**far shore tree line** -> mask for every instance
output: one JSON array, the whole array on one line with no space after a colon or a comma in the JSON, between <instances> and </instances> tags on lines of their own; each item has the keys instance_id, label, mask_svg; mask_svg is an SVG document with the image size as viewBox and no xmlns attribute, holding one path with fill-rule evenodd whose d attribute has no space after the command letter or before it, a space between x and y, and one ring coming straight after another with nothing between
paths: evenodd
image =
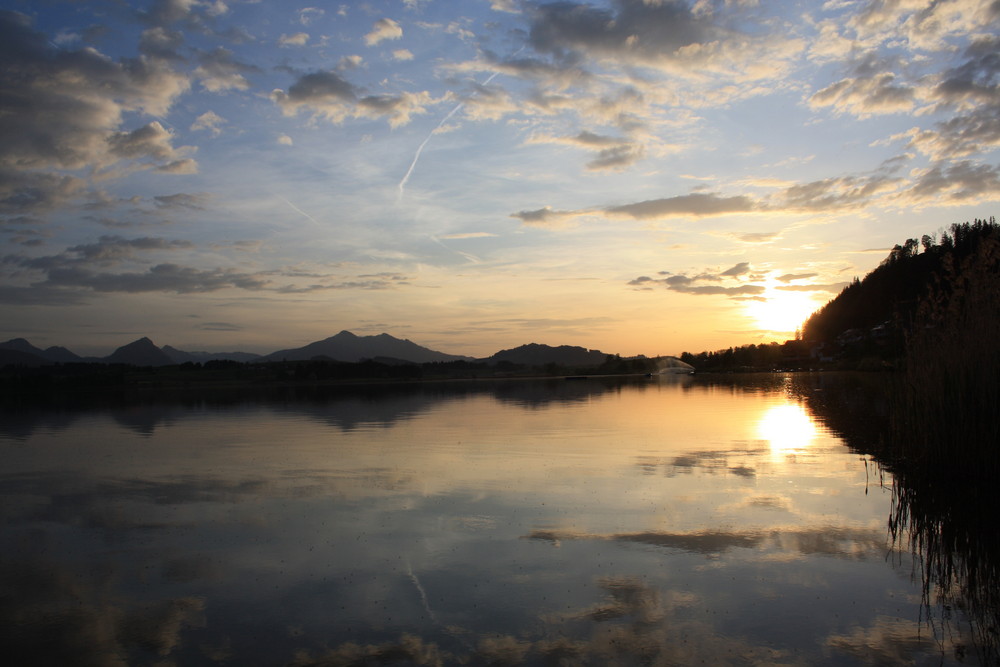
<instances>
[{"instance_id":1,"label":"far shore tree line","mask_svg":"<svg viewBox=\"0 0 1000 667\"><path fill-rule=\"evenodd\" d=\"M0 390L21 394L46 394L56 391L142 389L171 389L199 386L269 386L358 382L395 382L466 379L488 379L642 374L656 372L659 359L646 357L624 358L618 355L607 355L600 365L576 366L552 362L540 364L518 363L503 360L493 363L478 361L405 362L393 359L367 359L351 362L318 357L312 359L254 362L223 360L140 367L124 364L90 363L60 364L36 367L8 367L3 374Z\"/></svg>"}]
</instances>

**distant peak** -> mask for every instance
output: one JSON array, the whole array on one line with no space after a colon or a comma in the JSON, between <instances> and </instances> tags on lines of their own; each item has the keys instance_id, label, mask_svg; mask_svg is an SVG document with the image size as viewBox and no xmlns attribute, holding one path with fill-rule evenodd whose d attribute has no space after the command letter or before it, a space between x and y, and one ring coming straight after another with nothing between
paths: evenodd
<instances>
[{"instance_id":1,"label":"distant peak","mask_svg":"<svg viewBox=\"0 0 1000 667\"><path fill-rule=\"evenodd\" d=\"M351 332L347 330L343 330L338 333L335 337L352 338L356 338L357 336Z\"/></svg>"},{"instance_id":2,"label":"distant peak","mask_svg":"<svg viewBox=\"0 0 1000 667\"><path fill-rule=\"evenodd\" d=\"M143 337L138 339L120 347L119 349L151 348L159 349L149 337Z\"/></svg>"}]
</instances>

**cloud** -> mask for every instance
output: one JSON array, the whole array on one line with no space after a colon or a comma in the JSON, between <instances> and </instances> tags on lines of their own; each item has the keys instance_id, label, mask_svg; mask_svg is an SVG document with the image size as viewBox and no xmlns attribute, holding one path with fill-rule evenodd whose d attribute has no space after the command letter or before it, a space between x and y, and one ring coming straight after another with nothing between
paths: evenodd
<instances>
[{"instance_id":1,"label":"cloud","mask_svg":"<svg viewBox=\"0 0 1000 667\"><path fill-rule=\"evenodd\" d=\"M183 33L162 27L154 27L143 31L140 37L139 50L143 55L155 58L178 61L183 59L179 52L183 42Z\"/></svg>"},{"instance_id":2,"label":"cloud","mask_svg":"<svg viewBox=\"0 0 1000 667\"><path fill-rule=\"evenodd\" d=\"M904 2L867 2L861 11L851 16L847 24L854 32L855 38L863 47L888 41L899 43L902 39L911 48L926 51L940 50L949 48L948 39L978 33L982 26L989 25L997 18L998 12L995 3L988 0L967 0L958 2L942 2L929 4Z\"/></svg>"},{"instance_id":3,"label":"cloud","mask_svg":"<svg viewBox=\"0 0 1000 667\"><path fill-rule=\"evenodd\" d=\"M490 0L491 8L495 11L510 13L521 13L521 8L517 0Z\"/></svg>"},{"instance_id":4,"label":"cloud","mask_svg":"<svg viewBox=\"0 0 1000 667\"><path fill-rule=\"evenodd\" d=\"M199 79L202 86L210 92L222 92L230 90L247 90L251 86L243 74L258 71L255 67L241 63L235 60L232 52L222 47L218 47L212 51L201 55L199 60L200 64L194 71L194 75Z\"/></svg>"},{"instance_id":5,"label":"cloud","mask_svg":"<svg viewBox=\"0 0 1000 667\"><path fill-rule=\"evenodd\" d=\"M236 332L245 330L246 327L238 324L227 322L205 322L197 325L195 328L209 331L227 331Z\"/></svg>"},{"instance_id":6,"label":"cloud","mask_svg":"<svg viewBox=\"0 0 1000 667\"><path fill-rule=\"evenodd\" d=\"M139 168L154 167L164 171L192 170L194 162L182 154L190 150L172 147L173 135L156 120L133 130L122 129L123 117L135 118L137 114L165 115L177 97L189 89L188 77L172 70L167 60L148 55L115 61L91 48L76 50L57 49L41 34L32 30L27 18L14 12L0 12L0 38L5 66L0 69L0 89L5 90L0 103L0 213L48 210L83 192L85 181L65 172L96 167L104 177L129 171L110 169L121 161L145 161Z\"/></svg>"},{"instance_id":7,"label":"cloud","mask_svg":"<svg viewBox=\"0 0 1000 667\"><path fill-rule=\"evenodd\" d=\"M194 174L198 173L198 166L196 161L189 158L184 158L156 167L156 171L161 173L178 174Z\"/></svg>"},{"instance_id":8,"label":"cloud","mask_svg":"<svg viewBox=\"0 0 1000 667\"><path fill-rule=\"evenodd\" d=\"M222 127L227 121L213 111L210 110L197 117L195 121L189 128L193 131L197 131L202 130L210 132L214 136L219 136L222 132Z\"/></svg>"},{"instance_id":9,"label":"cloud","mask_svg":"<svg viewBox=\"0 0 1000 667\"><path fill-rule=\"evenodd\" d=\"M196 4L195 0L154 0L149 9L138 13L139 17L146 22L151 24L160 26L178 22L190 16L193 9Z\"/></svg>"},{"instance_id":10,"label":"cloud","mask_svg":"<svg viewBox=\"0 0 1000 667\"><path fill-rule=\"evenodd\" d=\"M550 226L557 225L572 217L576 217L577 213L570 211L557 211L547 206L540 209L532 210L526 210L511 214L511 216L520 219L523 223L534 226Z\"/></svg>"},{"instance_id":11,"label":"cloud","mask_svg":"<svg viewBox=\"0 0 1000 667\"><path fill-rule=\"evenodd\" d=\"M704 295L747 296L753 296L762 294L766 291L764 286L756 285L742 285L729 287L712 285L704 285L692 286L688 285L686 286L673 286L668 288L672 290L689 294Z\"/></svg>"},{"instance_id":12,"label":"cloud","mask_svg":"<svg viewBox=\"0 0 1000 667\"><path fill-rule=\"evenodd\" d=\"M247 271L224 267L203 269L170 262L160 262L136 270L112 271L114 267L143 265L148 254L194 250L195 244L186 240L155 237L126 238L114 235L104 235L95 242L70 246L59 254L33 257L7 256L0 260L24 280L33 272L42 276L28 287L8 287L0 296L0 300L9 303L56 305L79 302L87 291L102 293L137 293L160 292L183 294L208 293L230 288L258 292L265 291L280 294L303 294L335 290L384 290L411 284L409 278L402 274L387 272L347 276L287 269ZM237 250L254 250L259 246L254 242L233 244ZM172 199L172 205L188 205L187 195L175 195L186 199ZM296 280L275 285L275 278ZM37 288L39 296L33 299L28 292ZM297 282L304 278L313 280L309 283Z\"/></svg>"},{"instance_id":13,"label":"cloud","mask_svg":"<svg viewBox=\"0 0 1000 667\"><path fill-rule=\"evenodd\" d=\"M976 39L964 52L965 60L961 65L944 72L937 83L928 94L941 111L948 112L949 118L936 124L933 128L914 128L891 138L908 140L907 148L912 148L934 159L961 158L983 153L1000 147L1000 65L995 55L1000 45L1000 37Z\"/></svg>"},{"instance_id":14,"label":"cloud","mask_svg":"<svg viewBox=\"0 0 1000 667\"><path fill-rule=\"evenodd\" d=\"M728 277L736 277L748 273L750 269L750 266L749 262L742 262L722 272L719 276Z\"/></svg>"},{"instance_id":15,"label":"cloud","mask_svg":"<svg viewBox=\"0 0 1000 667\"><path fill-rule=\"evenodd\" d=\"M204 293L230 288L258 291L268 286L269 282L256 274L240 272L232 269L217 269L201 270L170 263L156 264L146 271L117 273L95 272L81 268L71 267L50 269L46 281L38 284L42 287L58 287L85 288L98 292L117 292L132 293L155 292L171 292L181 294Z\"/></svg>"},{"instance_id":16,"label":"cloud","mask_svg":"<svg viewBox=\"0 0 1000 667\"><path fill-rule=\"evenodd\" d=\"M753 211L758 209L758 204L746 196L721 197L715 194L706 194L697 193L640 202L605 208L602 212L614 216L625 216L637 219L646 219L672 217L701 217Z\"/></svg>"},{"instance_id":17,"label":"cloud","mask_svg":"<svg viewBox=\"0 0 1000 667\"><path fill-rule=\"evenodd\" d=\"M290 46L305 46L309 39L309 35L304 32L300 32L289 35L282 34L278 41L279 46L285 47Z\"/></svg>"},{"instance_id":18,"label":"cloud","mask_svg":"<svg viewBox=\"0 0 1000 667\"><path fill-rule=\"evenodd\" d=\"M487 238L496 237L497 234L486 232L468 232L466 233L458 233L442 235L438 238L445 240L454 240L476 238Z\"/></svg>"},{"instance_id":19,"label":"cloud","mask_svg":"<svg viewBox=\"0 0 1000 667\"><path fill-rule=\"evenodd\" d=\"M409 61L414 59L413 53L406 49L397 49L392 52L393 59L399 61Z\"/></svg>"},{"instance_id":20,"label":"cloud","mask_svg":"<svg viewBox=\"0 0 1000 667\"><path fill-rule=\"evenodd\" d=\"M1000 166L984 164L971 161L962 161L955 163L936 163L925 169L916 173L912 187L901 196L913 202L934 202L942 204L960 204L995 198L1000 195Z\"/></svg>"},{"instance_id":21,"label":"cloud","mask_svg":"<svg viewBox=\"0 0 1000 667\"><path fill-rule=\"evenodd\" d=\"M15 306L42 306L59 307L79 305L86 303L84 292L77 290L69 290L36 285L26 286L0 285L0 303Z\"/></svg>"},{"instance_id":22,"label":"cloud","mask_svg":"<svg viewBox=\"0 0 1000 667\"><path fill-rule=\"evenodd\" d=\"M382 18L374 23L371 31L363 37L367 46L373 46L385 40L393 40L400 39L403 34L402 29L396 21L388 18Z\"/></svg>"},{"instance_id":23,"label":"cloud","mask_svg":"<svg viewBox=\"0 0 1000 667\"><path fill-rule=\"evenodd\" d=\"M308 25L315 20L320 18L325 14L325 10L315 7L307 7L297 11L299 24Z\"/></svg>"},{"instance_id":24,"label":"cloud","mask_svg":"<svg viewBox=\"0 0 1000 667\"><path fill-rule=\"evenodd\" d=\"M0 168L0 214L11 215L46 212L63 205L82 192L85 184L83 180L73 176L55 173L35 172L23 172ZM0 118L0 127L4 122Z\"/></svg>"},{"instance_id":25,"label":"cloud","mask_svg":"<svg viewBox=\"0 0 1000 667\"><path fill-rule=\"evenodd\" d=\"M902 179L894 177L891 173L878 172L870 175L834 177L792 186L786 189L783 194L783 201L780 207L785 209L809 211L831 211L840 209L861 207L867 204L876 196L894 191L902 183Z\"/></svg>"},{"instance_id":26,"label":"cloud","mask_svg":"<svg viewBox=\"0 0 1000 667\"><path fill-rule=\"evenodd\" d=\"M818 284L792 285L782 285L774 286L777 290L797 292L826 292L838 294L850 283L846 282L838 282L840 283ZM813 276L817 274L802 274L809 276Z\"/></svg>"},{"instance_id":27,"label":"cloud","mask_svg":"<svg viewBox=\"0 0 1000 667\"><path fill-rule=\"evenodd\" d=\"M49 272L67 268L76 268L88 265L111 266L136 257L136 251L172 251L192 248L194 244L185 240L169 240L157 237L145 237L129 239L114 235L100 236L97 242L77 245L68 248L58 255L31 257L16 257L10 256L3 258L3 262L25 268Z\"/></svg>"},{"instance_id":28,"label":"cloud","mask_svg":"<svg viewBox=\"0 0 1000 667\"><path fill-rule=\"evenodd\" d=\"M1000 60L995 56L1000 48L1000 36L987 36L973 40L964 52L965 62L944 72L934 91L937 99L941 102L961 108L969 104L985 103L993 105L1000 103L1000 84L996 81L1000 73Z\"/></svg>"},{"instance_id":29,"label":"cloud","mask_svg":"<svg viewBox=\"0 0 1000 667\"><path fill-rule=\"evenodd\" d=\"M681 77L695 77L710 73L742 81L774 77L787 68L791 61L804 47L800 41L786 36L776 29L764 34L743 33L733 28L735 21L723 26L704 2L694 6L675 0L612 0L610 9L572 1L526 6L530 21L529 42L537 52L550 55L560 63L571 63L587 61L611 62L624 66L643 66Z\"/></svg>"},{"instance_id":30,"label":"cloud","mask_svg":"<svg viewBox=\"0 0 1000 667\"><path fill-rule=\"evenodd\" d=\"M557 226L574 218L589 216L627 217L639 220L679 217L690 217L697 218L736 213L748 213L765 209L762 205L743 195L726 197L711 193L694 193L690 194L645 201L622 205L573 210L555 210L547 206L540 209L526 210L511 214L526 224L536 226Z\"/></svg>"},{"instance_id":31,"label":"cloud","mask_svg":"<svg viewBox=\"0 0 1000 667\"><path fill-rule=\"evenodd\" d=\"M153 198L156 206L162 209L179 208L183 208L191 210L203 210L210 199L209 195L205 193L189 194L191 193L177 193L172 195L166 195L156 196Z\"/></svg>"},{"instance_id":32,"label":"cloud","mask_svg":"<svg viewBox=\"0 0 1000 667\"><path fill-rule=\"evenodd\" d=\"M110 154L122 159L137 159L148 158L156 162L169 162L178 159L178 151L171 146L172 135L156 120L142 127L130 132L114 132L107 139Z\"/></svg>"},{"instance_id":33,"label":"cloud","mask_svg":"<svg viewBox=\"0 0 1000 667\"><path fill-rule=\"evenodd\" d=\"M757 296L763 294L767 289L762 285L747 283L740 283L733 285L709 284L704 283L717 283L747 275L750 271L750 262L741 262L721 272L706 271L692 276L682 273L674 274L667 272L659 272L664 278L653 278L647 275L639 276L626 284L642 291L648 291L658 286L671 291L696 295L720 295L738 298Z\"/></svg>"},{"instance_id":34,"label":"cloud","mask_svg":"<svg viewBox=\"0 0 1000 667\"><path fill-rule=\"evenodd\" d=\"M775 278L777 281L786 283L798 280L803 280L812 278L817 276L819 274L813 273L801 273L797 274L784 274Z\"/></svg>"},{"instance_id":35,"label":"cloud","mask_svg":"<svg viewBox=\"0 0 1000 667\"><path fill-rule=\"evenodd\" d=\"M412 114L425 112L425 106L432 101L428 93L401 93L397 95L362 95L361 91L334 71L320 71L303 75L285 92L279 89L272 92L271 99L279 105L286 116L292 116L303 110L338 124L349 118L387 118L391 127L396 127L408 123Z\"/></svg>"},{"instance_id":36,"label":"cloud","mask_svg":"<svg viewBox=\"0 0 1000 667\"><path fill-rule=\"evenodd\" d=\"M735 238L742 242L752 244L760 244L769 243L780 237L780 232L747 232L749 233L736 234Z\"/></svg>"},{"instance_id":37,"label":"cloud","mask_svg":"<svg viewBox=\"0 0 1000 667\"><path fill-rule=\"evenodd\" d=\"M915 104L915 92L912 87L896 84L896 77L893 73L885 72L870 77L844 79L828 86L809 97L809 105L814 109L830 107L837 113L850 113L860 118L865 118L873 114L900 113L911 111Z\"/></svg>"},{"instance_id":38,"label":"cloud","mask_svg":"<svg viewBox=\"0 0 1000 667\"><path fill-rule=\"evenodd\" d=\"M533 136L528 143L560 143L580 147L596 153L595 157L586 164L587 168L591 170L620 169L631 165L643 157L646 151L642 144L627 139L598 134L588 131L582 131L576 135L555 137L544 135Z\"/></svg>"}]
</instances>

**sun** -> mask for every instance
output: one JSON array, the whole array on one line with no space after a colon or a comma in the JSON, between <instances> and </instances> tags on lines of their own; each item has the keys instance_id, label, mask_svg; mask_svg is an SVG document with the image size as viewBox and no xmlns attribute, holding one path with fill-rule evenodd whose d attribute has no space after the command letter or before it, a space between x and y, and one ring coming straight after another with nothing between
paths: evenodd
<instances>
[{"instance_id":1,"label":"sun","mask_svg":"<svg viewBox=\"0 0 1000 667\"><path fill-rule=\"evenodd\" d=\"M746 312L756 323L759 328L770 332L790 334L801 328L802 324L820 306L808 293L779 290L769 285L761 299L747 302L746 307Z\"/></svg>"}]
</instances>

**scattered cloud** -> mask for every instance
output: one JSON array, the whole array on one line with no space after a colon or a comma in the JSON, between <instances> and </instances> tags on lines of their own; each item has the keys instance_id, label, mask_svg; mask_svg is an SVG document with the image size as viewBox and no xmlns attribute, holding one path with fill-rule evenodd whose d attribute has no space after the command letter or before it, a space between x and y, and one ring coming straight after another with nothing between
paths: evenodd
<instances>
[{"instance_id":1,"label":"scattered cloud","mask_svg":"<svg viewBox=\"0 0 1000 667\"><path fill-rule=\"evenodd\" d=\"M385 40L393 40L400 39L403 34L402 27L395 21L388 18L383 18L378 20L374 23L371 31L363 37L367 46L374 46Z\"/></svg>"},{"instance_id":2,"label":"scattered cloud","mask_svg":"<svg viewBox=\"0 0 1000 667\"><path fill-rule=\"evenodd\" d=\"M298 10L297 14L299 23L303 25L308 25L321 18L325 15L325 10L315 7L308 7Z\"/></svg>"},{"instance_id":3,"label":"scattered cloud","mask_svg":"<svg viewBox=\"0 0 1000 667\"><path fill-rule=\"evenodd\" d=\"M701 217L751 212L758 209L759 205L747 196L742 195L725 197L716 194L697 193L651 200L605 208L603 212L608 215L630 217L636 219L648 219L674 217Z\"/></svg>"},{"instance_id":4,"label":"scattered cloud","mask_svg":"<svg viewBox=\"0 0 1000 667\"><path fill-rule=\"evenodd\" d=\"M497 234L486 232L468 232L466 233L457 233L442 235L438 238L445 240L472 239L470 238L490 238L497 237Z\"/></svg>"},{"instance_id":5,"label":"scattered cloud","mask_svg":"<svg viewBox=\"0 0 1000 667\"><path fill-rule=\"evenodd\" d=\"M589 170L621 169L632 165L644 156L645 150L643 144L627 139L598 134L588 131L582 131L576 135L556 137L544 135L538 135L531 138L528 143L555 143L576 146L592 152L596 155L586 165Z\"/></svg>"},{"instance_id":6,"label":"scattered cloud","mask_svg":"<svg viewBox=\"0 0 1000 667\"><path fill-rule=\"evenodd\" d=\"M751 244L763 244L770 243L780 238L780 232L748 232L733 235L741 242Z\"/></svg>"},{"instance_id":7,"label":"scattered cloud","mask_svg":"<svg viewBox=\"0 0 1000 667\"><path fill-rule=\"evenodd\" d=\"M850 283L846 282L837 282L839 283L817 284L789 285L779 285L774 288L782 291L801 292L828 292L834 294L840 293Z\"/></svg>"},{"instance_id":8,"label":"scattered cloud","mask_svg":"<svg viewBox=\"0 0 1000 667\"><path fill-rule=\"evenodd\" d=\"M211 198L207 193L178 193L171 195L160 195L153 198L156 206L161 209L182 208L194 210L204 210Z\"/></svg>"},{"instance_id":9,"label":"scattered cloud","mask_svg":"<svg viewBox=\"0 0 1000 667\"><path fill-rule=\"evenodd\" d=\"M812 272L806 272L808 273L786 274L775 277L780 282L787 283L799 280L807 280L815 277L819 274Z\"/></svg>"},{"instance_id":10,"label":"scattered cloud","mask_svg":"<svg viewBox=\"0 0 1000 667\"><path fill-rule=\"evenodd\" d=\"M741 262L720 272L707 270L694 275L683 273L659 272L657 279L646 275L640 276L628 282L629 286L644 291L660 288L688 294L740 298L758 296L766 291L766 286L752 282L741 282L737 279L750 273L750 262ZM731 284L720 284L728 281Z\"/></svg>"},{"instance_id":11,"label":"scattered cloud","mask_svg":"<svg viewBox=\"0 0 1000 667\"><path fill-rule=\"evenodd\" d=\"M711 75L738 81L773 78L786 69L805 47L803 42L776 29L760 34L745 33L716 21L712 11L703 11L704 4L692 6L678 2L646 2L642 0L615 0L609 9L573 1L530 6L529 44L539 53L551 55L562 63L587 61L612 62L627 66L644 66L683 78Z\"/></svg>"},{"instance_id":12,"label":"scattered cloud","mask_svg":"<svg viewBox=\"0 0 1000 667\"><path fill-rule=\"evenodd\" d=\"M282 34L278 41L279 45L283 47L292 46L305 46L308 42L310 37L308 33L302 32L289 35Z\"/></svg>"},{"instance_id":13,"label":"scattered cloud","mask_svg":"<svg viewBox=\"0 0 1000 667\"><path fill-rule=\"evenodd\" d=\"M199 59L200 64L194 71L194 76L199 79L202 86L207 90L214 93L219 93L231 90L243 91L250 88L250 83L243 75L252 72L256 72L257 68L237 61L232 52L222 47L219 47L212 51L201 55Z\"/></svg>"},{"instance_id":14,"label":"scattered cloud","mask_svg":"<svg viewBox=\"0 0 1000 667\"><path fill-rule=\"evenodd\" d=\"M433 101L428 93L403 93L396 95L366 95L334 71L321 71L303 75L286 91L276 90L271 93L272 100L281 107L285 115L292 116L304 110L338 124L349 118L387 118L392 127L408 124L412 114L426 113L426 106Z\"/></svg>"},{"instance_id":15,"label":"scattered cloud","mask_svg":"<svg viewBox=\"0 0 1000 667\"><path fill-rule=\"evenodd\" d=\"M549 226L558 225L570 218L576 217L577 213L569 211L558 211L546 206L541 209L531 210L526 210L511 214L511 216L520 219L524 224L535 226Z\"/></svg>"},{"instance_id":16,"label":"scattered cloud","mask_svg":"<svg viewBox=\"0 0 1000 667\"><path fill-rule=\"evenodd\" d=\"M214 112L210 110L199 116L191 126L190 129L194 131L202 130L207 131L213 136L219 136L222 132L222 126L226 124L226 120Z\"/></svg>"}]
</instances>

